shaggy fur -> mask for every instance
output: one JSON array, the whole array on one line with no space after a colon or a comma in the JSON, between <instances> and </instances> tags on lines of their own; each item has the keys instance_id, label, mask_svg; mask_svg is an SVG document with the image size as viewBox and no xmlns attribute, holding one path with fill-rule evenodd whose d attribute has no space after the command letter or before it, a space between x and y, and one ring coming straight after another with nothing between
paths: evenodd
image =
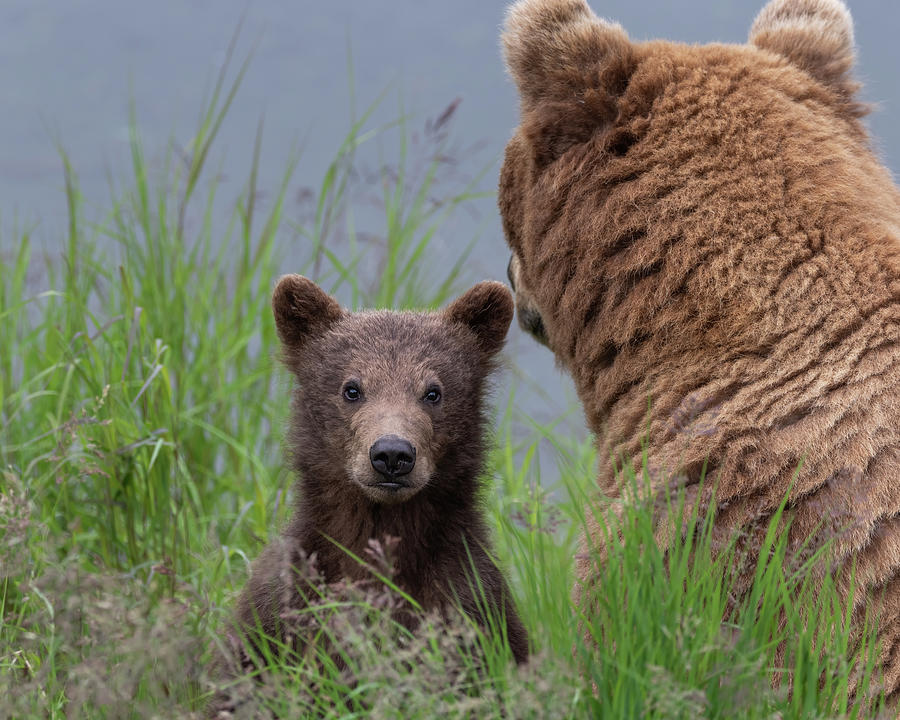
<instances>
[{"instance_id":1,"label":"shaggy fur","mask_svg":"<svg viewBox=\"0 0 900 720\"><path fill-rule=\"evenodd\" d=\"M506 150L499 195L520 324L546 342L573 377L600 452L599 489L613 498L624 492L609 457L640 467L644 442L656 492L673 478L699 501L702 469L716 482L717 524L724 536L743 530L754 541L788 491L791 547L831 537L841 584L856 562L855 621L867 610L881 612L881 663L889 693L900 689L900 197L888 173L875 156L860 118L866 110L854 98L852 23L840 0L774 0L757 16L747 45L689 46L660 41L633 44L620 27L597 18L582 0L522 0L510 8L503 36L506 64L520 91L521 122ZM583 553L578 568L579 591L590 587L594 569ZM596 549L602 538L595 522L586 541Z\"/></svg>"},{"instance_id":2,"label":"shaggy fur","mask_svg":"<svg viewBox=\"0 0 900 720\"><path fill-rule=\"evenodd\" d=\"M280 637L283 612L304 607L304 577L285 571L286 566L302 570L312 556L325 584L371 580L370 571L347 553L366 559L371 542L395 538L393 582L425 610L447 613L457 606L484 624L488 612L505 621L508 642L517 661L526 660L529 642L502 575L491 558L489 535L478 504L485 449L484 385L502 346L513 314L512 296L500 282L480 283L440 313L346 312L310 280L294 275L282 278L274 292L273 307L286 365L297 378L289 437L293 468L297 473L297 503L293 518L278 541L266 548L254 564L250 579L238 602L238 620L244 628L261 628L268 637ZM369 450L378 438L388 435L403 437L414 447L415 464L399 490L382 488L385 477L376 472ZM398 620L412 629L418 620L410 611L399 613ZM345 391L352 383L360 397L349 400Z\"/></svg>"}]
</instances>

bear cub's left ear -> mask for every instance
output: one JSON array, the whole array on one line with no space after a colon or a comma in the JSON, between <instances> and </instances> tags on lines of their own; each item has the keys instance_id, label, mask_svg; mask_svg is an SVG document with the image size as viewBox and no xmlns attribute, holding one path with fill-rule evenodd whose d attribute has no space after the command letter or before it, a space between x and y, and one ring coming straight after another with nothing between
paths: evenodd
<instances>
[{"instance_id":1,"label":"bear cub's left ear","mask_svg":"<svg viewBox=\"0 0 900 720\"><path fill-rule=\"evenodd\" d=\"M343 317L344 312L339 303L312 281L300 275L284 275L278 282L273 293L272 304L277 331L285 350L289 353L299 352L310 339L323 333L332 325Z\"/></svg>"},{"instance_id":2,"label":"bear cub's left ear","mask_svg":"<svg viewBox=\"0 0 900 720\"><path fill-rule=\"evenodd\" d=\"M462 324L475 334L483 356L490 357L496 354L503 346L514 312L514 303L510 290L502 283L495 281L484 281L477 284L457 299L446 308L443 314L446 320Z\"/></svg>"}]
</instances>

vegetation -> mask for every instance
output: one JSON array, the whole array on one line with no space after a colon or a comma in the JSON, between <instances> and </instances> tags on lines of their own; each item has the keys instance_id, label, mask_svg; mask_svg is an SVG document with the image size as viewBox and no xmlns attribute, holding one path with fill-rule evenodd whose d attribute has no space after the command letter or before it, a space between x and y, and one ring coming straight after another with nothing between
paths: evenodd
<instances>
[{"instance_id":1,"label":"vegetation","mask_svg":"<svg viewBox=\"0 0 900 720\"><path fill-rule=\"evenodd\" d=\"M475 183L440 197L447 116L430 125L431 143L416 173L402 122L378 131L393 136L399 156L378 173L385 232L374 241L361 241L352 228L354 150L373 136L368 112L353 123L301 224L286 219L285 204L298 158L289 158L280 190L263 208L257 201L257 161L221 235L219 184L205 170L216 133L237 89L222 73L184 163L171 152L159 177L150 174L135 122L131 134L132 173L99 223L86 222L74 170L65 162L69 223L65 249L58 256L38 257L28 231L4 239L0 297L0 717L199 717L215 686L206 669L251 560L285 520L293 497L280 446L289 379L273 360L276 340L268 299L286 246L304 248L301 268L352 306L435 307L476 278L464 275L465 246L448 267L425 263L441 220L476 196ZM782 522L772 524L748 597L736 604L727 589L740 560L737 540L714 544L710 518L675 495L663 502L687 538L664 553L654 540L654 506L635 504L609 530L610 539L589 617L580 616L570 598L578 535L584 524L596 465L592 445L519 415L512 392L499 401L491 469L495 490L485 498L498 546L534 644L534 657L526 668L512 665L501 643L464 624L448 628L430 624L414 637L398 635L383 611L394 591L323 597L315 618L340 648L341 664L328 655L291 663L290 653L264 658L265 682L248 679L228 689L244 699L235 716L422 717L796 718L873 716L872 706L847 704L849 679L873 680L870 634L856 646L831 583L813 593L811 561L787 562ZM538 447L552 442L559 473L548 481L541 477ZM623 482L641 485L647 469L624 470ZM794 681L771 683L790 670Z\"/></svg>"}]
</instances>

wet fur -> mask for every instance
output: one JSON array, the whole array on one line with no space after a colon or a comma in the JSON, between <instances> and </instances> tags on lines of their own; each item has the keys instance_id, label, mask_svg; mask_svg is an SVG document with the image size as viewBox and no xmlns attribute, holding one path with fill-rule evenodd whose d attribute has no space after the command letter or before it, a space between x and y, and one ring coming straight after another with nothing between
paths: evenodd
<instances>
[{"instance_id":1,"label":"wet fur","mask_svg":"<svg viewBox=\"0 0 900 720\"><path fill-rule=\"evenodd\" d=\"M674 478L696 499L702 470L717 483L717 524L724 537L743 530L756 538L790 487L791 548L832 538L840 585L846 593L849 567L856 562L855 623L866 610L881 613L881 663L888 693L900 689L900 207L898 191L871 148L855 93L851 16L839 0L774 0L759 14L747 45L689 46L661 41L634 44L620 27L597 18L582 0L523 0L510 8L503 37L507 65L520 91L521 123L507 147L498 196L506 237L514 255L519 318L539 316L547 344L574 379L590 428L598 437L599 491L614 498L624 491L608 458L639 467L645 442L655 491ZM576 595L591 587L596 568L584 552L578 561ZM587 545L598 549L602 536L590 514Z\"/></svg>"}]
</instances>

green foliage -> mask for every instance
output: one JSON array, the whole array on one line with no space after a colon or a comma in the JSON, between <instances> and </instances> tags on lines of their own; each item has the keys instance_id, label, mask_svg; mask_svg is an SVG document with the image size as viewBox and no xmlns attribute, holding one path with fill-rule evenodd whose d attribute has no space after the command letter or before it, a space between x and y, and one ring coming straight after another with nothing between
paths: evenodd
<instances>
[{"instance_id":1,"label":"green foliage","mask_svg":"<svg viewBox=\"0 0 900 720\"><path fill-rule=\"evenodd\" d=\"M264 210L256 200L261 131L248 181L220 235L218 181L207 170L212 144L244 69L230 86L223 69L183 164L170 152L158 177L149 170L134 119L131 137L132 174L99 224L86 223L75 174L63 153L69 221L65 250L58 256L37 258L27 231L5 243L0 279L0 717L96 717L199 716L212 688L204 671L249 564L287 516L292 494L279 447L288 379L273 360L277 343L268 303L285 237L305 250L301 268L356 306L435 307L461 287L467 245L437 277L425 262L436 231L448 214L478 195L474 182L434 203L442 166L440 133L420 172L413 172L404 122L368 132L372 107L355 122L315 194L314 212L307 224L285 219L285 198L298 157L289 156L279 191ZM665 507L683 538L666 552L655 542L657 508L637 504L623 509L614 523L606 510L595 510L609 533L590 614L582 616L570 600L578 538L589 511L596 462L591 445L517 414L512 392L498 418L490 469L496 489L485 498L499 554L534 644L534 657L526 668L512 666L502 644L466 624L399 636L382 611L389 593L323 600L315 610L349 672L323 653L302 661L285 655L262 658L266 683L242 679L251 717L259 714L393 717L401 706L406 717L804 718L869 716L871 709L847 706L846 685L856 671L864 688L873 677L870 633L854 649L841 605L828 575L816 586L813 560L797 568L786 560L783 524L774 521L746 600L735 605L727 592L738 560L737 544L715 545L710 515L672 496ZM398 157L379 172L385 232L375 245L357 242L350 199L355 150L380 132L399 139ZM549 447L558 459L558 477L542 481L538 453ZM793 674L793 688L771 682L772 672ZM641 471L622 478L637 485Z\"/></svg>"}]
</instances>

